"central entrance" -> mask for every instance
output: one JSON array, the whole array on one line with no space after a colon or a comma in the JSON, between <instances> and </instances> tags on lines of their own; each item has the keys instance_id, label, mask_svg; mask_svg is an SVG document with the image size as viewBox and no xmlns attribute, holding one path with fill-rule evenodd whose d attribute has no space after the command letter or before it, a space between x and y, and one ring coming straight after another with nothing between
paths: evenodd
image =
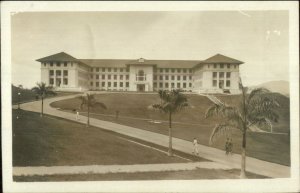
<instances>
[{"instance_id":1,"label":"central entrance","mask_svg":"<svg viewBox=\"0 0 300 193\"><path fill-rule=\"evenodd\" d=\"M145 84L137 84L137 91L140 92L144 92L145 90Z\"/></svg>"}]
</instances>

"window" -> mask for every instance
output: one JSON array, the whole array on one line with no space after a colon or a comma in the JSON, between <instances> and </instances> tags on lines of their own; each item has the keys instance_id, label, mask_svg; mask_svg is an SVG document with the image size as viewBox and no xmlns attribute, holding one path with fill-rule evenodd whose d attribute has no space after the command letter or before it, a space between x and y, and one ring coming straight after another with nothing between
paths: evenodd
<instances>
[{"instance_id":1,"label":"window","mask_svg":"<svg viewBox=\"0 0 300 193\"><path fill-rule=\"evenodd\" d=\"M117 72L117 68L114 68L114 72Z\"/></svg>"},{"instance_id":2,"label":"window","mask_svg":"<svg viewBox=\"0 0 300 193\"><path fill-rule=\"evenodd\" d=\"M52 70L50 70L49 73L50 76L53 76L54 75L54 71Z\"/></svg>"},{"instance_id":3,"label":"window","mask_svg":"<svg viewBox=\"0 0 300 193\"><path fill-rule=\"evenodd\" d=\"M186 88L186 83L183 83L183 88Z\"/></svg>"},{"instance_id":4,"label":"window","mask_svg":"<svg viewBox=\"0 0 300 193\"><path fill-rule=\"evenodd\" d=\"M117 80L117 75L114 75L114 80Z\"/></svg>"},{"instance_id":5,"label":"window","mask_svg":"<svg viewBox=\"0 0 300 193\"><path fill-rule=\"evenodd\" d=\"M43 63L44 67L46 67L46 63Z\"/></svg>"},{"instance_id":6,"label":"window","mask_svg":"<svg viewBox=\"0 0 300 193\"><path fill-rule=\"evenodd\" d=\"M165 80L169 80L169 76L165 76Z\"/></svg>"},{"instance_id":7,"label":"window","mask_svg":"<svg viewBox=\"0 0 300 193\"><path fill-rule=\"evenodd\" d=\"M175 84L173 83L171 83L171 88L174 88Z\"/></svg>"},{"instance_id":8,"label":"window","mask_svg":"<svg viewBox=\"0 0 300 193\"><path fill-rule=\"evenodd\" d=\"M217 85L217 80L213 80L213 87L216 87Z\"/></svg>"},{"instance_id":9,"label":"window","mask_svg":"<svg viewBox=\"0 0 300 193\"><path fill-rule=\"evenodd\" d=\"M105 87L105 82L102 82L102 87Z\"/></svg>"},{"instance_id":10,"label":"window","mask_svg":"<svg viewBox=\"0 0 300 193\"><path fill-rule=\"evenodd\" d=\"M111 75L108 75L108 80L112 79L111 78Z\"/></svg>"},{"instance_id":11,"label":"window","mask_svg":"<svg viewBox=\"0 0 300 193\"><path fill-rule=\"evenodd\" d=\"M155 74L157 72L157 68L155 68L153 70Z\"/></svg>"},{"instance_id":12,"label":"window","mask_svg":"<svg viewBox=\"0 0 300 193\"><path fill-rule=\"evenodd\" d=\"M220 64L220 68L224 68L224 64Z\"/></svg>"},{"instance_id":13,"label":"window","mask_svg":"<svg viewBox=\"0 0 300 193\"><path fill-rule=\"evenodd\" d=\"M160 70L161 74L163 71L162 67Z\"/></svg>"},{"instance_id":14,"label":"window","mask_svg":"<svg viewBox=\"0 0 300 193\"><path fill-rule=\"evenodd\" d=\"M169 84L167 83L165 83L165 88L168 88L169 86Z\"/></svg>"},{"instance_id":15,"label":"window","mask_svg":"<svg viewBox=\"0 0 300 193\"><path fill-rule=\"evenodd\" d=\"M111 68L108 68L108 72L111 72Z\"/></svg>"},{"instance_id":16,"label":"window","mask_svg":"<svg viewBox=\"0 0 300 193\"><path fill-rule=\"evenodd\" d=\"M105 68L102 68L102 72L105 72Z\"/></svg>"},{"instance_id":17,"label":"window","mask_svg":"<svg viewBox=\"0 0 300 193\"><path fill-rule=\"evenodd\" d=\"M156 80L157 80L157 75L154 75L153 79Z\"/></svg>"},{"instance_id":18,"label":"window","mask_svg":"<svg viewBox=\"0 0 300 193\"><path fill-rule=\"evenodd\" d=\"M163 80L163 76L161 74L160 79L161 80Z\"/></svg>"},{"instance_id":19,"label":"window","mask_svg":"<svg viewBox=\"0 0 300 193\"><path fill-rule=\"evenodd\" d=\"M120 87L123 87L123 82L120 82L119 86L120 84Z\"/></svg>"},{"instance_id":20,"label":"window","mask_svg":"<svg viewBox=\"0 0 300 193\"><path fill-rule=\"evenodd\" d=\"M174 80L175 78L176 77L172 75L171 78L171 80Z\"/></svg>"},{"instance_id":21,"label":"window","mask_svg":"<svg viewBox=\"0 0 300 193\"><path fill-rule=\"evenodd\" d=\"M111 87L111 82L108 82L108 87Z\"/></svg>"},{"instance_id":22,"label":"window","mask_svg":"<svg viewBox=\"0 0 300 193\"><path fill-rule=\"evenodd\" d=\"M183 80L186 80L186 76L183 76Z\"/></svg>"},{"instance_id":23,"label":"window","mask_svg":"<svg viewBox=\"0 0 300 193\"><path fill-rule=\"evenodd\" d=\"M192 80L192 76L189 76L189 80Z\"/></svg>"},{"instance_id":24,"label":"window","mask_svg":"<svg viewBox=\"0 0 300 193\"><path fill-rule=\"evenodd\" d=\"M180 76L177 76L177 80L180 80Z\"/></svg>"},{"instance_id":25,"label":"window","mask_svg":"<svg viewBox=\"0 0 300 193\"><path fill-rule=\"evenodd\" d=\"M63 74L64 76L68 76L68 70L63 70Z\"/></svg>"},{"instance_id":26,"label":"window","mask_svg":"<svg viewBox=\"0 0 300 193\"><path fill-rule=\"evenodd\" d=\"M93 75L90 75L90 78L93 79Z\"/></svg>"},{"instance_id":27,"label":"window","mask_svg":"<svg viewBox=\"0 0 300 193\"><path fill-rule=\"evenodd\" d=\"M180 83L177 83L177 88L180 88Z\"/></svg>"},{"instance_id":28,"label":"window","mask_svg":"<svg viewBox=\"0 0 300 193\"><path fill-rule=\"evenodd\" d=\"M171 69L171 72L174 73L175 71L175 69Z\"/></svg>"},{"instance_id":29,"label":"window","mask_svg":"<svg viewBox=\"0 0 300 193\"><path fill-rule=\"evenodd\" d=\"M227 68L230 68L230 64L227 64Z\"/></svg>"},{"instance_id":30,"label":"window","mask_svg":"<svg viewBox=\"0 0 300 193\"><path fill-rule=\"evenodd\" d=\"M153 87L157 88L155 87L157 87L157 83L155 82L153 85Z\"/></svg>"},{"instance_id":31,"label":"window","mask_svg":"<svg viewBox=\"0 0 300 193\"><path fill-rule=\"evenodd\" d=\"M185 69L183 69L183 73L186 73L188 71Z\"/></svg>"},{"instance_id":32,"label":"window","mask_svg":"<svg viewBox=\"0 0 300 193\"><path fill-rule=\"evenodd\" d=\"M96 71L97 72L99 72L99 68L97 66Z\"/></svg>"},{"instance_id":33,"label":"window","mask_svg":"<svg viewBox=\"0 0 300 193\"><path fill-rule=\"evenodd\" d=\"M61 76L61 71L60 70L56 70L56 76Z\"/></svg>"},{"instance_id":34,"label":"window","mask_svg":"<svg viewBox=\"0 0 300 193\"><path fill-rule=\"evenodd\" d=\"M71 61L71 67L73 67L73 63Z\"/></svg>"},{"instance_id":35,"label":"window","mask_svg":"<svg viewBox=\"0 0 300 193\"><path fill-rule=\"evenodd\" d=\"M169 71L169 69L165 69L165 72L168 73Z\"/></svg>"},{"instance_id":36,"label":"window","mask_svg":"<svg viewBox=\"0 0 300 193\"><path fill-rule=\"evenodd\" d=\"M159 83L160 88L164 87L163 86L163 83Z\"/></svg>"},{"instance_id":37,"label":"window","mask_svg":"<svg viewBox=\"0 0 300 193\"><path fill-rule=\"evenodd\" d=\"M224 72L219 72L219 78L224 78Z\"/></svg>"},{"instance_id":38,"label":"window","mask_svg":"<svg viewBox=\"0 0 300 193\"><path fill-rule=\"evenodd\" d=\"M90 82L90 86L93 86L93 82Z\"/></svg>"},{"instance_id":39,"label":"window","mask_svg":"<svg viewBox=\"0 0 300 193\"><path fill-rule=\"evenodd\" d=\"M207 67L210 68L210 66L211 65L207 64Z\"/></svg>"},{"instance_id":40,"label":"window","mask_svg":"<svg viewBox=\"0 0 300 193\"><path fill-rule=\"evenodd\" d=\"M129 87L129 82L126 82L126 87Z\"/></svg>"},{"instance_id":41,"label":"window","mask_svg":"<svg viewBox=\"0 0 300 193\"><path fill-rule=\"evenodd\" d=\"M217 78L217 72L213 72L213 78Z\"/></svg>"},{"instance_id":42,"label":"window","mask_svg":"<svg viewBox=\"0 0 300 193\"><path fill-rule=\"evenodd\" d=\"M230 72L226 72L226 78L230 78L231 77L231 73Z\"/></svg>"},{"instance_id":43,"label":"window","mask_svg":"<svg viewBox=\"0 0 300 193\"><path fill-rule=\"evenodd\" d=\"M120 68L120 72L123 72L123 68Z\"/></svg>"},{"instance_id":44,"label":"window","mask_svg":"<svg viewBox=\"0 0 300 193\"><path fill-rule=\"evenodd\" d=\"M52 78L50 78L49 83L51 85L55 84L54 83L54 79Z\"/></svg>"},{"instance_id":45,"label":"window","mask_svg":"<svg viewBox=\"0 0 300 193\"><path fill-rule=\"evenodd\" d=\"M129 72L129 68L126 68L126 72Z\"/></svg>"},{"instance_id":46,"label":"window","mask_svg":"<svg viewBox=\"0 0 300 193\"><path fill-rule=\"evenodd\" d=\"M64 62L64 67L67 67L67 62Z\"/></svg>"},{"instance_id":47,"label":"window","mask_svg":"<svg viewBox=\"0 0 300 193\"><path fill-rule=\"evenodd\" d=\"M230 80L226 80L226 87L230 87Z\"/></svg>"},{"instance_id":48,"label":"window","mask_svg":"<svg viewBox=\"0 0 300 193\"><path fill-rule=\"evenodd\" d=\"M126 75L126 80L129 80L129 75Z\"/></svg>"},{"instance_id":49,"label":"window","mask_svg":"<svg viewBox=\"0 0 300 193\"><path fill-rule=\"evenodd\" d=\"M189 87L192 87L192 83L189 83Z\"/></svg>"},{"instance_id":50,"label":"window","mask_svg":"<svg viewBox=\"0 0 300 193\"><path fill-rule=\"evenodd\" d=\"M96 82L96 87L99 87L99 82Z\"/></svg>"},{"instance_id":51,"label":"window","mask_svg":"<svg viewBox=\"0 0 300 193\"><path fill-rule=\"evenodd\" d=\"M177 69L177 72L180 73L181 71L181 69Z\"/></svg>"},{"instance_id":52,"label":"window","mask_svg":"<svg viewBox=\"0 0 300 193\"><path fill-rule=\"evenodd\" d=\"M217 68L217 64L214 64L214 68Z\"/></svg>"},{"instance_id":53,"label":"window","mask_svg":"<svg viewBox=\"0 0 300 193\"><path fill-rule=\"evenodd\" d=\"M105 80L105 75L102 75L102 79Z\"/></svg>"},{"instance_id":54,"label":"window","mask_svg":"<svg viewBox=\"0 0 300 193\"><path fill-rule=\"evenodd\" d=\"M117 82L114 82L114 87L117 87Z\"/></svg>"},{"instance_id":55,"label":"window","mask_svg":"<svg viewBox=\"0 0 300 193\"><path fill-rule=\"evenodd\" d=\"M236 65L234 65L235 70L236 69Z\"/></svg>"},{"instance_id":56,"label":"window","mask_svg":"<svg viewBox=\"0 0 300 193\"><path fill-rule=\"evenodd\" d=\"M189 73L192 73L192 69L189 69Z\"/></svg>"},{"instance_id":57,"label":"window","mask_svg":"<svg viewBox=\"0 0 300 193\"><path fill-rule=\"evenodd\" d=\"M120 75L120 80L123 80L123 75Z\"/></svg>"},{"instance_id":58,"label":"window","mask_svg":"<svg viewBox=\"0 0 300 193\"><path fill-rule=\"evenodd\" d=\"M99 79L99 75L96 75L96 79L98 80Z\"/></svg>"},{"instance_id":59,"label":"window","mask_svg":"<svg viewBox=\"0 0 300 193\"><path fill-rule=\"evenodd\" d=\"M50 66L53 67L53 62L50 62Z\"/></svg>"},{"instance_id":60,"label":"window","mask_svg":"<svg viewBox=\"0 0 300 193\"><path fill-rule=\"evenodd\" d=\"M58 67L60 67L61 63L60 65L60 62L57 62L56 65Z\"/></svg>"}]
</instances>

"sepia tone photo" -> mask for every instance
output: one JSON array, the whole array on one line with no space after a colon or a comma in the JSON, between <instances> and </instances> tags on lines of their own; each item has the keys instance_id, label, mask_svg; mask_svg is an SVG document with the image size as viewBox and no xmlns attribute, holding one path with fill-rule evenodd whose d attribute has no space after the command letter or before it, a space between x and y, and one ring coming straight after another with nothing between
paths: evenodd
<instances>
[{"instance_id":1,"label":"sepia tone photo","mask_svg":"<svg viewBox=\"0 0 300 193\"><path fill-rule=\"evenodd\" d=\"M11 60L11 100L11 179L14 184L45 182L142 182L164 182L210 180L229 180L233 182L241 180L286 180L296 177L292 174L291 117L291 74L289 10L231 10L165 11L26 11L10 13Z\"/></svg>"}]
</instances>

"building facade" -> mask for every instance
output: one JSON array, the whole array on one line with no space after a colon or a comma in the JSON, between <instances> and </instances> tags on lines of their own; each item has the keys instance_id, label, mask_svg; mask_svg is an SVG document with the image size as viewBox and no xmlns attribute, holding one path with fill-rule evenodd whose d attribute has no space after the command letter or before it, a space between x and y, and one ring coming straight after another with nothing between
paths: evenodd
<instances>
[{"instance_id":1,"label":"building facade","mask_svg":"<svg viewBox=\"0 0 300 193\"><path fill-rule=\"evenodd\" d=\"M161 90L181 89L185 91L201 93L239 93L239 66L244 62L218 54L205 60L147 60L143 58L135 60L101 59L77 59L68 54L62 52L36 60L41 63L41 81L46 83L46 85L52 86L59 91L80 91L95 90L151 92Z\"/></svg>"}]
</instances>

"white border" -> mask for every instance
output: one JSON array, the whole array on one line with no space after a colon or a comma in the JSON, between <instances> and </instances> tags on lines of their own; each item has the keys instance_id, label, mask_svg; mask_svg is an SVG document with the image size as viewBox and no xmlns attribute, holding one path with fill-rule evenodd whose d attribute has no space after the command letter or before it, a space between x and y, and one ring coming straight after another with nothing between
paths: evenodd
<instances>
[{"instance_id":1,"label":"white border","mask_svg":"<svg viewBox=\"0 0 300 193\"><path fill-rule=\"evenodd\" d=\"M179 2L138 2L133 2L1 2L1 38L2 42L1 47L1 54L2 72L1 76L2 88L2 137L3 171L3 188L4 192L104 192L242 192L299 192L299 88L299 18L299 6L298 2L285 2L281 1L271 2ZM12 160L11 101L11 48L10 19L11 13L17 12L34 11L136 11L198 11L201 10L265 10L289 10L290 15L289 26L290 37L289 42L290 64L289 68L290 72L291 137L291 178L285 179L243 180L213 180L157 181L103 182L99 181L95 182L51 182L17 183L12 181Z\"/></svg>"}]
</instances>

